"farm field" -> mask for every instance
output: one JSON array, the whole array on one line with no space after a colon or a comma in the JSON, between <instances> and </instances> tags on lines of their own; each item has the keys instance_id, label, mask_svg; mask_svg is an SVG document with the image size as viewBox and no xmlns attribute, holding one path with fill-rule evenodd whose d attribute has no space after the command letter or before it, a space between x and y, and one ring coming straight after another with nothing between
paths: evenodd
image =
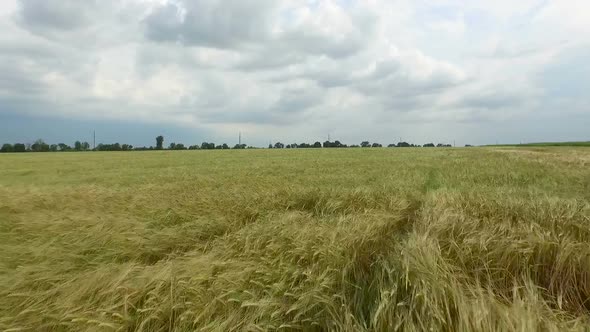
<instances>
[{"instance_id":1,"label":"farm field","mask_svg":"<svg viewBox=\"0 0 590 332\"><path fill-rule=\"evenodd\" d=\"M590 147L590 141L575 141L573 142L547 142L531 143L517 144L499 145L495 145L495 147L511 147L509 146L516 147L558 147L556 146L565 147Z\"/></svg>"},{"instance_id":2,"label":"farm field","mask_svg":"<svg viewBox=\"0 0 590 332\"><path fill-rule=\"evenodd\" d=\"M503 148L419 148L245 150L8 154L0 156L0 331L11 331L404 331L588 331L590 327L590 149L581 147Z\"/></svg>"}]
</instances>

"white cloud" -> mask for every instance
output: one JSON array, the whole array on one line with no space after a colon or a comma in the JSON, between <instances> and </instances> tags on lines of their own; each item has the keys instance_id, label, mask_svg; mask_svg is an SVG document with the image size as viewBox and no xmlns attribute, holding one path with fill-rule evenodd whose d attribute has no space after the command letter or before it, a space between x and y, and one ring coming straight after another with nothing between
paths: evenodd
<instances>
[{"instance_id":1,"label":"white cloud","mask_svg":"<svg viewBox=\"0 0 590 332\"><path fill-rule=\"evenodd\" d=\"M587 99L550 88L546 69L562 61L567 66L579 66L580 62L567 60L568 52L590 49L590 5L584 1L500 1L320 0L315 1L271 0L255 1L189 0L161 1L126 0L122 1L22 0L17 4L9 1L0 3L0 117L5 112L101 119L105 118L202 126L221 134L247 127L253 137L263 142L270 136L297 141L329 132L338 132L342 139L357 140L365 135L380 139L391 139L390 132L419 133L417 141L438 134L420 129L427 126L442 136L459 125L472 135L474 142L485 139L496 125L534 116L558 100L579 115L588 108ZM589 72L582 71L575 78L587 84Z\"/></svg>"}]
</instances>

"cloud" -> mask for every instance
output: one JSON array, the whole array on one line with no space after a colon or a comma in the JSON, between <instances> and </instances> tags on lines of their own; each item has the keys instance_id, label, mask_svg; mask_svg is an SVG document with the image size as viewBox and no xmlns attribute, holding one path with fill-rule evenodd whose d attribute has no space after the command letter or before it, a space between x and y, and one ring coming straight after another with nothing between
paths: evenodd
<instances>
[{"instance_id":1,"label":"cloud","mask_svg":"<svg viewBox=\"0 0 590 332\"><path fill-rule=\"evenodd\" d=\"M582 88L589 80L585 64L590 37L587 21L590 8L587 2L574 0L555 2L528 0L515 4L509 0L469 2L459 1L361 0L255 0L233 1L211 0L120 0L116 1L20 0L14 4L8 1L0 5L0 119L6 114L102 121L135 121L141 123L200 128L215 136L224 136L246 128L253 143L266 144L269 136L298 141L308 136L320 139L329 131L344 141L373 135L375 139L389 139L392 131L411 138L414 132L426 138L461 128L474 137L469 143L483 142L499 125L513 125L566 108L586 121L589 101Z\"/></svg>"}]
</instances>

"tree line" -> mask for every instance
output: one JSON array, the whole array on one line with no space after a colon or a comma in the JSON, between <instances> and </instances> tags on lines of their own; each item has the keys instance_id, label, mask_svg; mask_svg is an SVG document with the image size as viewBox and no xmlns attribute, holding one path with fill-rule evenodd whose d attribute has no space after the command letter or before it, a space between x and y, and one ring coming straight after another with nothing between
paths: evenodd
<instances>
[{"instance_id":1,"label":"tree line","mask_svg":"<svg viewBox=\"0 0 590 332\"><path fill-rule=\"evenodd\" d=\"M184 144L172 142L165 149L163 136L156 137L156 145L148 147L134 147L133 145L116 143L112 144L105 144L101 143L91 149L89 142L76 141L72 147L64 143L52 144L47 144L44 140L40 139L31 144L23 143L4 143L0 149L0 153L23 152L71 152L94 151L135 151L158 150L203 150L250 149L257 148L243 144L237 144L232 147L225 143L221 144L216 144L212 142L204 142L199 145L195 145L185 146ZM284 144L280 142L273 144L269 144L268 149L317 148L380 148L384 145L374 142L364 141L357 145L346 145L337 140L333 142L327 141L322 143L318 141L312 144L306 143L300 143ZM400 142L387 145L387 147L451 147L451 145L440 143L436 145L433 143L429 143L422 145L417 145L406 142ZM465 145L467 147L472 145Z\"/></svg>"}]
</instances>

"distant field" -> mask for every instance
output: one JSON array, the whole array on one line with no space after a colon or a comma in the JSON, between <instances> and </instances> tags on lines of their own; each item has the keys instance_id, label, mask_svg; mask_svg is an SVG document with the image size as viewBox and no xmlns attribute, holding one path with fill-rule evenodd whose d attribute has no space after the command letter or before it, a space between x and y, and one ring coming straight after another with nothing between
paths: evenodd
<instances>
[{"instance_id":1,"label":"distant field","mask_svg":"<svg viewBox=\"0 0 590 332\"><path fill-rule=\"evenodd\" d=\"M508 146L531 147L590 147L590 141L586 142L548 142L532 143L518 144L496 145L495 146Z\"/></svg>"},{"instance_id":2,"label":"distant field","mask_svg":"<svg viewBox=\"0 0 590 332\"><path fill-rule=\"evenodd\" d=\"M541 148L399 149L318 149L149 152L0 154L0 331L266 331L270 330L341 331L510 331L590 330L590 148Z\"/></svg>"}]
</instances>

